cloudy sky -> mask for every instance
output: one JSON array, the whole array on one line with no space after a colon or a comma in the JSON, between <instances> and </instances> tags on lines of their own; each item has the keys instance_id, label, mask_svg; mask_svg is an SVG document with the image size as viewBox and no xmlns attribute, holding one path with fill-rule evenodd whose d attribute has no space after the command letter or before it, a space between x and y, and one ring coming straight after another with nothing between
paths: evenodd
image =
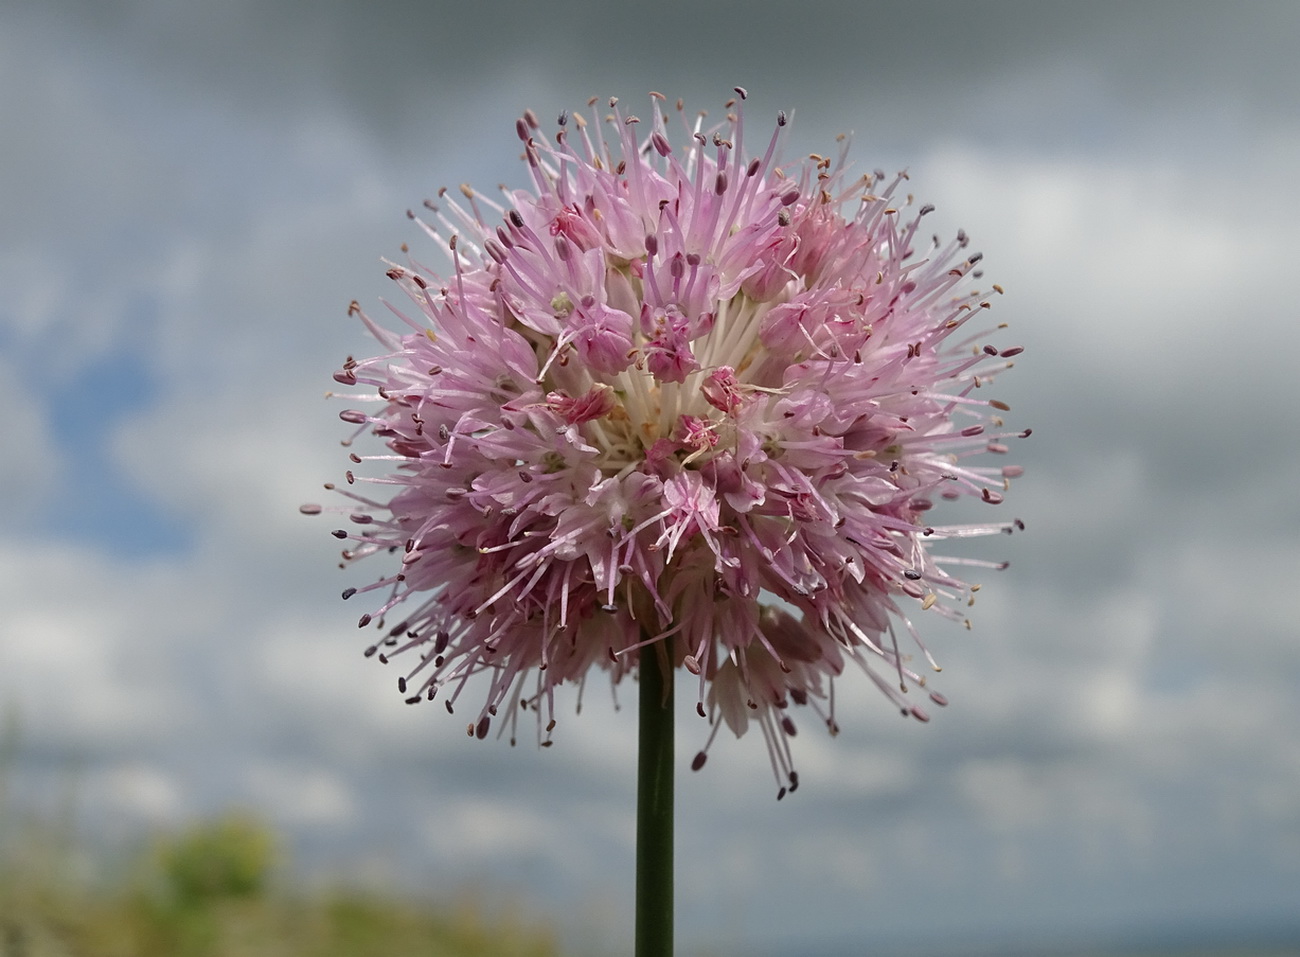
<instances>
[{"instance_id":1,"label":"cloudy sky","mask_svg":"<svg viewBox=\"0 0 1300 957\"><path fill-rule=\"evenodd\" d=\"M234 805L256 808L283 829L303 872L443 891L474 885L523 902L561 927L574 950L618 949L631 917L634 717L594 692L546 751L466 740L460 719L402 705L390 672L364 659L327 524L296 513L345 468L337 409L321 398L342 355L371 348L345 307L388 294L380 258L423 240L404 213L444 184L525 185L513 120L524 106L549 119L597 94L638 103L651 88L715 111L737 83L749 87L752 124L792 111L788 156L821 149L848 131L864 167L904 168L943 230L968 229L1006 295L996 309L1027 353L999 390L1035 436L1015 449L1028 470L1008 502L1029 532L981 546L1012 568L986 583L971 633L929 625L951 706L927 726L902 722L864 682L840 687L843 735L797 739L802 788L777 805L760 740L719 742L705 771L679 778L679 934L682 955L997 951L1011 945L1300 938L1300 645L1293 597L1300 564L1300 447L1292 362L1300 345L1294 278L1300 207L1300 6L1292 4L949 2L526 4L249 0L19 0L0 7L0 436L0 710L22 735L9 783L22 800L41 801L74 774L84 827L113 841ZM693 754L702 729L683 719L679 751Z\"/></svg>"}]
</instances>

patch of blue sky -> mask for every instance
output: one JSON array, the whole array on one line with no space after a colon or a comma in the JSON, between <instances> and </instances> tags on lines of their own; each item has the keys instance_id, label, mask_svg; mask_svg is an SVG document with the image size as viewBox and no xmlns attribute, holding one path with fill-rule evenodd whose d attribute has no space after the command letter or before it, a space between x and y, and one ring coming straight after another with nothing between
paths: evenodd
<instances>
[{"instance_id":1,"label":"patch of blue sky","mask_svg":"<svg viewBox=\"0 0 1300 957\"><path fill-rule=\"evenodd\" d=\"M160 382L140 349L137 334L126 334L105 351L96 354L44 387L43 397L53 440L60 451L65 473L59 477L57 494L51 496L35 518L40 530L61 539L91 544L126 558L140 558L182 552L190 545L191 532L181 517L170 513L133 482L114 460L111 438L116 427L129 417L156 404L161 398ZM153 325L153 306L146 301L135 302L128 328L134 333Z\"/></svg>"}]
</instances>

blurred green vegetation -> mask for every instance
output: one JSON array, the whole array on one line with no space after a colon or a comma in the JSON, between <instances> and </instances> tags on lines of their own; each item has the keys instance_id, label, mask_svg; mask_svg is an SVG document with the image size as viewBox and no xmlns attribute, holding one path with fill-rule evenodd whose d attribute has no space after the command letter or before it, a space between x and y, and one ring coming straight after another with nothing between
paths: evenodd
<instances>
[{"instance_id":1,"label":"blurred green vegetation","mask_svg":"<svg viewBox=\"0 0 1300 957\"><path fill-rule=\"evenodd\" d=\"M465 902L450 906L389 898L344 888L307 895L274 886L279 857L273 833L251 816L234 813L161 837L133 860L123 861L112 884L76 879L77 853L29 819L26 839L8 842L0 866L0 957L391 957L396 954L429 957L550 957L559 953L552 934L545 928L482 911ZM8 827L16 823L11 812L2 821Z\"/></svg>"},{"instance_id":2,"label":"blurred green vegetation","mask_svg":"<svg viewBox=\"0 0 1300 957\"><path fill-rule=\"evenodd\" d=\"M112 860L78 840L72 787L67 802L38 812L20 807L6 794L7 772L14 749L13 728L0 728L0 957L409 957L554 957L559 953L553 932L536 921L516 917L500 902L481 907L469 894L454 903L403 899L345 888L306 893L286 882L282 844L269 828L252 815L234 812L155 837L148 845Z\"/></svg>"}]
</instances>

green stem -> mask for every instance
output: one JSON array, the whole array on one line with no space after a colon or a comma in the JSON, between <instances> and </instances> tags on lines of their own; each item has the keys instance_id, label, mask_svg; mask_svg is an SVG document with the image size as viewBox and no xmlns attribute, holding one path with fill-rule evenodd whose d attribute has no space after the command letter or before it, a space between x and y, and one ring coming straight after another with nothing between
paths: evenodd
<instances>
[{"instance_id":1,"label":"green stem","mask_svg":"<svg viewBox=\"0 0 1300 957\"><path fill-rule=\"evenodd\" d=\"M640 653L639 744L637 807L636 922L636 957L671 957L673 952L674 720L672 671L660 642L642 648Z\"/></svg>"}]
</instances>

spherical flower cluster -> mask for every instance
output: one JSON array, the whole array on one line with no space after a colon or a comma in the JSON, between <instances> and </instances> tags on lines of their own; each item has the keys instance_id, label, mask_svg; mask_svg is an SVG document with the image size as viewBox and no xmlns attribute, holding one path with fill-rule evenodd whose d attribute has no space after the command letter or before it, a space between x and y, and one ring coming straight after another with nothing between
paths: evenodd
<instances>
[{"instance_id":1,"label":"spherical flower cluster","mask_svg":"<svg viewBox=\"0 0 1300 957\"><path fill-rule=\"evenodd\" d=\"M448 277L413 262L388 269L414 309L390 308L411 331L393 334L353 307L385 352L363 361L349 358L334 379L364 388L341 418L382 439L387 454L351 456L353 463L381 462L386 476L348 474L344 561L387 552L395 569L379 580L343 594L379 594L359 625L380 628L366 654L406 663L398 686L411 704L441 695L449 711L475 675L487 686L467 731L484 738L494 718L513 741L520 711L536 710L539 741L549 745L558 688L604 670L615 683L638 666L637 648L661 643L672 663L699 677L697 710L711 725L697 768L722 724L739 736L754 722L764 736L781 792L798 784L790 753L791 706L809 706L834 733L833 680L852 664L905 714L928 721L917 694L943 705L900 644L901 629L933 667L907 609L957 618L977 587L953 577L953 564L996 567L998 563L938 558L928 548L935 541L1011 530L1019 521L943 526L929 521L934 501L965 496L996 506L1018 468L970 464L979 454L1006 452L1001 404L983 389L1020 349L986 345L987 327L972 332L989 303L964 234L924 249L920 224L930 209L901 194L907 176L848 175L845 154L776 165L782 115L763 153L746 159L741 89L722 125L683 120L684 136L675 145L657 93L647 123L621 114L614 99L603 122L563 113L552 145L530 112L516 124L533 184L495 204L463 186L464 205L442 197L419 224L450 251Z\"/></svg>"}]
</instances>

